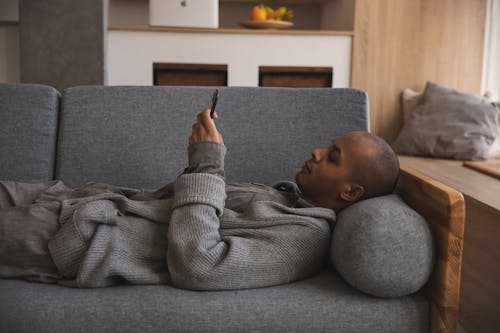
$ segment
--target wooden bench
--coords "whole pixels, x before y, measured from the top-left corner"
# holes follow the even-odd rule
[[[461,161],[417,157],[399,156],[400,162],[403,168],[412,168],[462,193],[465,199],[466,217],[464,239],[463,268],[461,276],[461,285],[459,311],[459,322],[464,329],[469,332],[500,332],[500,268],[500,248],[499,244],[500,232],[500,180],[464,166]]]
[[[462,261],[465,208],[463,196],[457,191],[425,175],[406,166],[402,165],[397,191],[408,204],[422,215],[430,225],[436,239],[436,267],[425,289],[430,305],[430,333],[451,333],[457,331],[457,322],[459,305],[460,277]]]

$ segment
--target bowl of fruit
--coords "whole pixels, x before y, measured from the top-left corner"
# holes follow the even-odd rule
[[[249,20],[239,23],[243,26],[247,28],[258,29],[281,29],[288,28],[293,26],[293,24],[290,20],[294,17],[294,12],[290,10],[284,6],[274,9],[264,4],[260,4],[253,7],[250,12]]]

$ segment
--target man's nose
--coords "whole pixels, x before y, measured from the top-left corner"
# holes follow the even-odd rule
[[[322,158],[326,149],[322,148],[317,148],[312,150],[312,156],[314,161],[317,162],[321,161]]]

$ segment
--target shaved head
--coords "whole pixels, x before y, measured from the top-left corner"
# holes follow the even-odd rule
[[[347,133],[333,140],[328,148],[313,148],[311,160],[306,161],[302,169],[296,176],[296,181],[302,196],[305,200],[319,207],[331,208],[337,211],[357,201],[391,193],[396,185],[399,173],[399,163],[397,157],[392,149],[384,140],[377,136],[366,132],[355,131]]]
[[[352,171],[352,180],[359,183],[364,186],[365,192],[361,199],[366,199],[391,193],[394,189],[396,185],[399,173],[399,163],[396,155],[390,146],[384,140],[377,136],[366,132],[354,132],[360,136],[362,140],[366,140],[366,150],[364,155],[354,163]]]

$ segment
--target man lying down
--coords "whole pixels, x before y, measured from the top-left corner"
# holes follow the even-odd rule
[[[362,199],[388,194],[393,190],[398,176],[399,166],[395,154],[382,139],[366,132],[352,132],[335,139],[328,148],[313,149],[311,157],[296,176],[296,183],[287,182],[271,187],[242,183],[226,184],[224,177],[224,157],[226,148],[210,114],[210,108],[198,114],[197,122],[193,126],[188,148],[189,165],[177,179],[156,191],[137,190],[96,183],[90,183],[78,188],[68,188],[61,181],[33,184],[6,181],[0,182],[0,277],[61,284],[78,288],[103,287],[118,284],[166,284],[194,290],[220,290],[261,287],[286,283],[307,277],[321,270],[326,262],[330,244],[330,229],[339,210]]]

